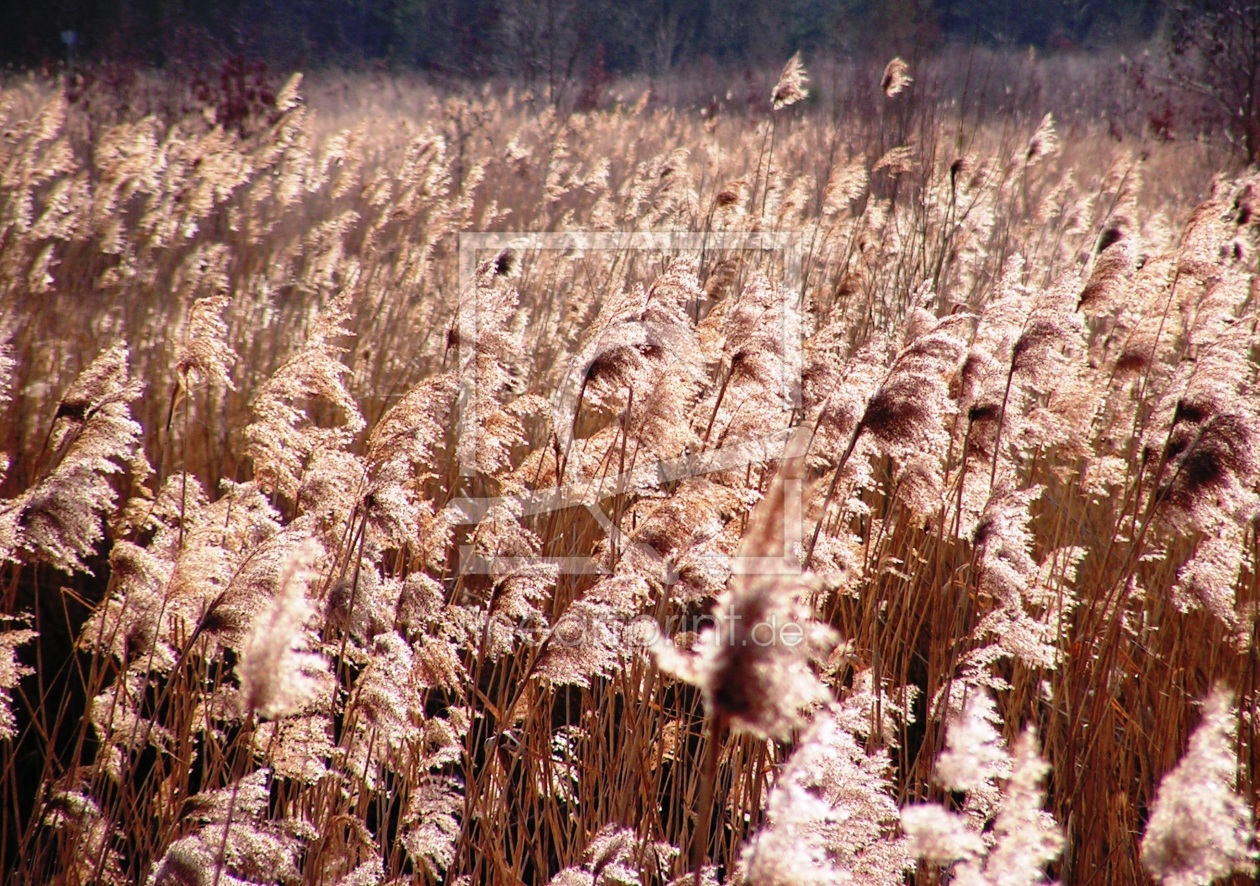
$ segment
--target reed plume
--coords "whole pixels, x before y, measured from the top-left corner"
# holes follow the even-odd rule
[[[909,75],[909,65],[899,57],[895,57],[886,64],[879,87],[886,97],[891,98],[902,92],[913,82],[913,78]]]
[[[1174,884],[1204,883],[1235,873],[1248,873],[1254,869],[1256,851],[1252,808],[1234,792],[1237,764],[1234,749],[1238,733],[1238,717],[1232,710],[1232,692],[1217,686],[1204,701],[1202,721],[1191,737],[1189,748],[1179,764],[1161,780],[1141,847],[1142,862],[1147,871],[1161,883]]]

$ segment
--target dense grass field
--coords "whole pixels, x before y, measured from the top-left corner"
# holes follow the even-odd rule
[[[504,84],[441,91],[409,79],[325,74],[241,99],[10,79],[0,96],[0,854],[7,878],[22,883],[859,883],[1076,884],[1249,882],[1255,868],[1260,660],[1257,213],[1260,184],[1205,138],[1151,131],[1100,63],[1007,59],[998,64],[923,63],[620,82],[554,96]]]

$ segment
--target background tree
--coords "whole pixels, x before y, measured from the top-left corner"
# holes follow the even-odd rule
[[[1260,4],[1255,0],[1200,0],[1194,6],[1178,6],[1172,14],[1169,41],[1172,75],[1175,83],[1183,90],[1202,99],[1208,129],[1224,132],[1229,142],[1249,164],[1255,163],[1260,152]]]

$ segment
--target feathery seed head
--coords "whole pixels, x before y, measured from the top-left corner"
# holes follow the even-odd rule
[[[241,699],[244,709],[269,718],[279,718],[299,712],[323,685],[318,676],[326,670],[326,663],[322,656],[304,649],[309,643],[305,627],[316,612],[306,598],[306,586],[319,575],[314,567],[324,553],[316,541],[308,538],[289,556],[277,593],[271,604],[258,615],[242,650],[238,668],[241,684]]]
[[[785,66],[777,83],[772,93],[772,106],[775,111],[787,107],[807,98],[809,93],[806,88],[807,76],[799,52],[792,56]]]
[[[1025,152],[1025,162],[1031,165],[1039,160],[1056,153],[1059,148],[1059,143],[1052,114],[1047,113],[1030,139]]]
[[[1251,808],[1234,790],[1238,767],[1234,748],[1238,732],[1238,716],[1233,710],[1233,694],[1219,686],[1206,698],[1202,722],[1191,737],[1188,751],[1175,768],[1164,777],[1157,790],[1149,822],[1140,847],[1143,866],[1161,883],[1177,886],[1206,883],[1233,873],[1254,873],[1256,856],[1254,823]]]
[[[805,710],[830,698],[830,693],[809,667],[810,658],[834,643],[834,633],[812,619],[797,595],[808,590],[808,584],[764,577],[756,581],[732,581],[731,587],[719,598],[713,624],[701,633],[695,656],[684,656],[667,644],[656,648],[659,666],[703,690],[708,711],[728,719],[735,728],[765,738],[787,740],[792,730],[803,724]]]
[[[913,82],[913,78],[908,75],[909,65],[899,57],[894,57],[885,67],[881,80],[880,88],[886,96],[891,98],[901,92]]]

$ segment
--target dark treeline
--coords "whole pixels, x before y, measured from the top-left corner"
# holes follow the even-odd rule
[[[953,40],[1004,46],[1084,48],[1151,38],[1165,23],[1171,0],[825,0],[421,0],[7,0],[0,36],[0,65],[27,67],[89,61],[169,66],[235,56],[264,60],[274,67],[379,64],[421,68],[469,78],[504,74],[528,79],[579,76],[596,71],[662,73],[683,62],[708,59],[724,64],[777,60],[794,50],[831,51],[852,55],[928,48]]]

